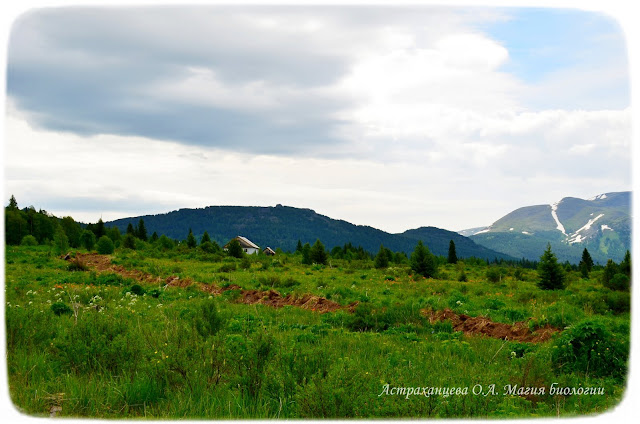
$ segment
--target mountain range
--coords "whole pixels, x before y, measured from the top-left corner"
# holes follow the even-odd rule
[[[458,233],[469,237],[477,243],[486,247],[515,257],[538,260],[548,242],[560,261],[579,262],[584,248],[587,248],[594,261],[604,264],[610,258],[617,262],[621,261],[631,246],[631,191],[600,194],[587,200],[573,197],[566,197],[556,203],[530,206],[519,208],[499,219],[489,226],[463,230]]]
[[[356,246],[361,246],[367,251],[375,254],[382,244],[393,251],[402,251],[410,255],[420,239],[434,254],[447,256],[450,240],[454,241],[458,257],[474,257],[491,260],[498,259],[516,259],[508,255],[480,245],[470,239],[455,232],[433,227],[423,227],[406,231],[398,234],[393,234],[368,226],[355,225],[346,221],[333,219],[317,213],[312,210],[278,205],[274,207],[212,206],[203,208],[183,209],[162,214],[124,218],[105,223],[108,226],[116,226],[123,234],[130,223],[135,227],[142,218],[149,235],[156,232],[178,240],[185,240],[190,228],[198,240],[207,231],[210,237],[221,245],[226,244],[230,239],[239,235],[246,237],[264,249],[268,246],[273,249],[280,248],[286,251],[294,251],[298,241],[313,244],[318,238],[328,249],[350,243]]]

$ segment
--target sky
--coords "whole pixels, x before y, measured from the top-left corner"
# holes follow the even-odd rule
[[[573,8],[524,7],[456,7],[416,4],[402,6],[378,5],[291,6],[101,7],[87,7],[35,8],[15,17],[9,30],[6,60],[6,93],[3,148],[5,204],[13,193],[20,207],[31,206],[87,223],[213,205],[274,206],[278,204],[311,209],[333,218],[397,233],[424,225],[457,230],[488,225],[521,206],[553,203],[566,196],[588,198],[604,192],[632,190],[629,43],[619,22],[612,15]]]

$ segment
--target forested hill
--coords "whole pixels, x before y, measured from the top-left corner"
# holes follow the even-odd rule
[[[141,217],[149,234],[155,233],[183,241],[191,228],[198,241],[206,230],[210,237],[222,245],[235,236],[242,235],[262,247],[280,248],[286,251],[294,251],[298,241],[313,244],[317,238],[329,249],[349,243],[362,247],[369,252],[376,253],[382,244],[393,251],[403,251],[409,254],[413,251],[418,240],[422,240],[436,255],[447,255],[450,240],[454,240],[458,256],[463,257],[473,256],[492,260],[496,258],[513,259],[509,256],[481,246],[469,239],[454,232],[432,227],[425,227],[400,234],[392,234],[367,226],[358,226],[342,220],[337,220],[318,214],[312,210],[277,205],[273,207],[213,206],[196,209],[182,209],[163,214],[125,218],[106,223],[107,226],[116,226],[123,234],[130,222],[135,228]]]

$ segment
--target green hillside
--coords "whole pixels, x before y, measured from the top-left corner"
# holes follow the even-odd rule
[[[454,232],[432,227],[425,227],[400,234],[392,234],[367,226],[361,226],[323,216],[311,210],[278,205],[274,207],[213,206],[197,209],[182,209],[163,214],[126,218],[113,221],[105,224],[118,227],[121,232],[125,232],[129,222],[135,226],[142,217],[149,234],[156,232],[178,240],[186,238],[190,227],[198,240],[206,230],[210,237],[222,245],[235,236],[243,235],[262,247],[280,248],[286,251],[294,250],[298,241],[313,244],[318,238],[329,248],[351,243],[373,253],[377,252],[381,244],[394,251],[402,251],[410,254],[420,238],[437,255],[447,255],[450,239],[455,241],[459,257],[472,256],[491,260],[495,258],[514,259],[503,253],[500,253],[479,245],[469,239]]]

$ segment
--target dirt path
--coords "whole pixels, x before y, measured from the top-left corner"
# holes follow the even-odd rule
[[[561,331],[548,325],[533,332],[529,329],[526,321],[517,322],[512,325],[494,322],[483,316],[473,317],[463,314],[458,314],[447,308],[441,311],[422,310],[422,314],[432,323],[439,321],[443,321],[450,320],[453,326],[454,331],[461,331],[467,334],[483,335],[504,340],[539,343],[544,342],[550,339],[552,335]]]
[[[193,281],[189,278],[181,279],[176,275],[165,278],[152,275],[143,271],[132,269],[128,269],[120,265],[112,264],[110,256],[95,254],[83,254],[77,253],[75,259],[68,259],[77,261],[98,272],[112,272],[142,283],[155,284],[163,284],[167,287],[179,287],[183,288],[196,284],[201,290],[215,295],[219,295],[226,291],[233,290],[241,291],[237,302],[247,304],[262,304],[277,308],[288,306],[292,306],[323,313],[344,310],[353,312],[358,302],[345,306],[319,296],[308,294],[283,296],[275,290],[262,291],[258,290],[246,290],[237,285],[232,284],[225,287]],[[470,335],[481,335],[506,340],[538,343],[547,341],[560,330],[547,326],[532,332],[529,329],[526,321],[517,322],[512,325],[494,322],[485,317],[472,317],[462,314],[458,314],[447,308],[441,311],[421,310],[422,314],[432,323],[439,321],[451,320],[454,331],[460,331]]]

